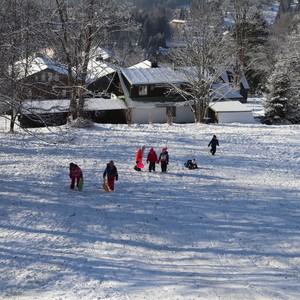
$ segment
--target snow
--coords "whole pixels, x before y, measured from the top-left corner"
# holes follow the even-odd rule
[[[98,124],[86,129],[62,127],[24,131],[18,128],[15,134],[8,134],[9,122],[1,116],[0,121],[0,183],[0,243],[0,298],[12,300],[108,299],[113,300],[168,299],[298,299],[300,294],[300,237],[299,233],[300,219],[299,126],[270,126],[259,124],[206,125],[202,124],[166,124],[124,125]],[[145,143],[147,152],[153,146],[159,155],[161,147],[168,146],[170,161],[168,172],[163,174],[157,164],[156,172],[134,172],[135,150]],[[103,170],[110,159],[114,160],[119,172],[119,178],[114,192],[107,193],[101,190]],[[68,164],[73,161],[83,168],[85,184],[82,192],[69,190]],[[210,155],[207,145],[215,133],[220,143],[215,156]],[[182,164],[189,158],[195,158],[200,168],[196,170],[187,170]]]

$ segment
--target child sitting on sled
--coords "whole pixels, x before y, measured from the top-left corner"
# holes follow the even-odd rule
[[[184,164],[186,168],[187,167],[189,169],[197,169],[198,167],[196,162],[195,159],[188,159],[190,160],[186,160],[188,161]]]

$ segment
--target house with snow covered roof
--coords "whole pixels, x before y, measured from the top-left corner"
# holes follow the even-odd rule
[[[128,68],[123,68],[118,72],[121,86],[123,90],[126,103],[131,112],[131,122],[136,123],[149,123],[153,122],[158,123],[174,122],[179,123],[185,123],[194,122],[194,117],[193,110],[191,103],[178,94],[173,94],[169,93],[170,85],[178,85],[185,84],[188,80],[181,74],[168,67],[161,68],[157,67],[152,68],[150,67],[141,68],[139,66]]]
[[[17,75],[17,79],[23,83],[23,86],[21,98],[24,99],[64,99],[70,97],[70,82],[73,78],[69,78],[67,68],[63,65],[53,60],[49,57],[44,55],[36,55],[16,62],[14,66],[14,70]]]
[[[173,122],[181,123],[194,122],[194,99],[184,99],[180,94],[169,93],[170,85],[181,86],[181,88],[188,85],[190,76],[194,73],[193,69],[188,70],[190,74],[189,76],[184,72],[167,67],[151,67],[150,63],[143,63],[127,68],[122,68],[119,73],[120,83],[124,92],[124,97],[128,107],[132,112],[132,122],[142,123],[155,122],[165,122],[171,118]],[[245,77],[243,75],[239,90],[236,90],[233,85],[233,76],[231,71],[226,71],[219,77],[219,82],[212,85],[211,102],[226,101],[227,105],[231,105],[227,100],[231,100],[243,103],[247,102],[247,97],[249,86]]]
[[[46,56],[42,55],[38,55],[29,59],[20,61],[15,64],[15,69],[18,75],[18,79],[22,82],[24,88],[22,90],[23,94],[19,120],[22,127],[29,127],[59,125],[65,124],[68,118],[71,95],[71,90],[74,83],[73,78],[77,77],[74,70],[70,79],[68,75],[67,68],[61,64]],[[89,118],[95,122],[104,123],[123,123],[126,121],[125,112],[126,107],[123,101],[118,99],[112,98],[110,93],[104,93],[111,81],[110,76],[114,76],[116,72],[116,67],[95,55],[89,62],[86,80],[85,92],[86,96],[84,110],[85,117]]]
[[[19,122],[22,127],[33,127],[56,126],[66,124],[69,115],[70,99],[61,99],[59,100],[51,99],[49,100],[27,100],[22,102],[20,109]],[[84,110],[84,117],[91,120],[96,123],[114,123],[118,124],[122,123],[126,123],[126,118],[125,116],[126,106],[123,100],[113,97],[109,99],[101,98],[89,98],[85,99]]]

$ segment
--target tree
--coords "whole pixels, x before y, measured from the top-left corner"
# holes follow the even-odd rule
[[[269,124],[276,123],[280,123],[284,122],[288,119],[289,107],[289,100],[291,96],[290,90],[291,86],[291,82],[289,76],[283,70],[276,65],[274,73],[270,76],[269,83],[269,94],[265,106],[265,118],[264,122]]]
[[[272,59],[271,58],[269,38],[269,26],[266,21],[263,15],[261,10],[258,9],[249,19],[248,21],[246,33],[247,47],[245,53],[245,61],[244,70],[252,91],[253,92],[263,89],[266,84],[268,71],[269,72]]]
[[[287,122],[294,123],[300,123],[300,102],[299,98],[300,92],[300,87],[299,83],[300,77],[300,55],[298,50],[300,46],[300,19],[298,15],[295,15],[289,29],[289,33],[283,37],[277,38],[276,48],[275,57],[276,62],[272,73],[269,79],[268,89],[269,91],[265,107],[265,118],[263,121],[270,124]]]
[[[71,99],[70,110],[72,118],[83,117],[84,97],[87,85],[88,68],[90,60],[95,56],[99,46],[108,45],[112,46],[118,32],[132,31],[136,29],[134,22],[132,21],[130,1],[106,0],[79,0],[75,1],[61,0],[55,0],[55,4],[48,6],[48,19],[47,25],[51,24],[51,33],[45,30],[49,43],[56,53],[56,57],[62,60],[67,65],[69,81],[69,86],[71,90]]]
[[[249,39],[248,33],[249,27],[249,21],[252,15],[256,12],[258,4],[258,0],[233,0],[231,1],[225,1],[223,4],[223,8],[225,11],[229,11],[233,19],[234,23],[232,30],[232,34],[233,40],[232,47],[234,51],[235,59],[235,67],[234,65],[235,72],[235,76],[234,81],[236,86],[239,86],[242,77],[249,64],[247,60],[248,41]]]
[[[35,28],[34,23],[37,24],[39,19],[39,11],[40,11],[34,1],[28,0],[14,0],[3,2],[0,8],[1,23],[0,34],[0,48],[1,62],[0,75],[1,83],[0,90],[2,106],[5,107],[5,112],[9,111],[11,114],[10,131],[13,132],[16,119],[22,100],[22,91],[23,87],[20,81],[20,71],[14,63],[24,57],[24,62],[22,74],[26,75],[26,65],[30,53],[37,50],[39,46],[35,32]]]
[[[182,48],[171,49],[170,56],[175,67],[181,70],[188,80],[189,84],[183,88],[173,87],[175,91],[179,93],[188,100],[194,99],[195,103],[195,121],[204,122],[207,110],[209,105],[211,92],[213,83],[218,82],[219,78],[223,72],[227,70],[232,63],[232,54],[229,47],[229,39],[223,34],[222,25],[222,17],[219,4],[216,2],[205,0],[194,1],[190,9],[186,27],[181,31],[177,32],[178,37],[173,37],[181,40],[186,47]]]

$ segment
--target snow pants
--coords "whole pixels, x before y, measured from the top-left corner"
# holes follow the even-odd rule
[[[79,176],[75,176],[71,178],[71,182],[70,189],[74,189],[75,185],[75,181],[76,183],[77,188],[81,177]]]
[[[149,172],[153,171],[151,170],[155,171],[155,162],[149,162]]]
[[[214,155],[215,155],[216,151],[216,147],[212,147],[210,150],[211,154]]]
[[[167,161],[161,161],[161,170],[162,172],[166,172],[167,170]]]
[[[115,177],[111,177],[107,179],[107,183],[110,190],[113,191],[114,189],[114,185]]]

